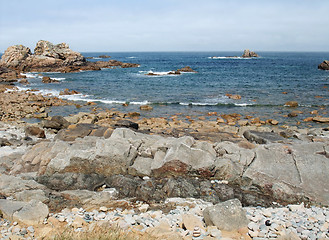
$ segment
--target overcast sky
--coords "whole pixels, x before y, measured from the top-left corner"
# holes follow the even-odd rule
[[[42,39],[56,43],[67,42],[72,49],[78,51],[103,51],[108,52],[121,51],[241,51],[246,48],[258,51],[329,51],[329,0],[197,0],[52,0],[0,0],[0,53],[4,51],[10,45],[22,44],[29,47],[33,50],[37,41]]]

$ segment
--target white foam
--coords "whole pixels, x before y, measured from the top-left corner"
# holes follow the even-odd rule
[[[67,78],[57,78],[51,77],[51,79],[59,81],[65,80]]]
[[[235,56],[229,57],[231,56],[214,56],[212,57],[207,57],[210,59],[252,59],[250,58],[246,58]]]
[[[240,107],[251,106],[255,104],[245,103],[234,103],[235,106],[242,106]]]
[[[39,78],[42,77],[37,75],[39,74],[36,73],[22,73],[20,74],[27,77],[25,78]]]
[[[134,102],[129,102],[129,104],[138,105],[143,105],[150,104],[150,102],[146,100],[141,102],[135,101],[137,102],[132,101]]]
[[[133,59],[137,57],[132,56],[130,57],[128,57],[126,58]]]

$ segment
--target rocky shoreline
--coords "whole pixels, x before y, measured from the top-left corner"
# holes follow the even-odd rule
[[[124,113],[107,109],[100,109],[94,102],[87,103],[91,110],[68,116],[48,116],[51,107],[77,104],[50,96],[43,96],[32,91],[19,91],[9,83],[20,77],[21,72],[33,70],[65,71],[94,70],[98,67],[129,66],[122,63],[112,62],[86,63],[78,53],[73,52],[64,44],[54,45],[45,41],[39,41],[33,55],[24,46],[16,46],[5,54],[6,65],[0,69],[0,73],[6,84],[0,84],[0,239],[38,239],[49,238],[68,229],[76,233],[92,232],[97,227],[117,227],[133,234],[136,239],[329,239],[329,190],[328,186],[329,152],[329,120],[316,115],[308,120],[319,123],[317,128],[302,128],[279,125],[277,120],[234,114],[207,113],[211,116],[215,116],[215,120],[195,119],[186,116],[184,120],[178,115],[167,118],[141,118],[139,112]],[[33,124],[23,121],[29,118],[39,118],[39,122]],[[298,102],[286,102],[287,107],[295,108]],[[18,49],[21,57],[9,58]],[[140,111],[151,110],[151,106],[143,106]]]
[[[29,114],[33,116],[44,114],[41,122],[34,124],[28,124],[18,118],[27,116],[20,109],[4,115],[1,122],[0,191],[1,200],[0,209],[5,220],[1,221],[2,237],[5,239],[13,235],[36,238],[44,231],[49,231],[46,235],[60,227],[66,226],[75,231],[86,231],[94,221],[109,224],[129,229],[141,236],[151,236],[161,240],[165,234],[173,234],[179,239],[224,239],[228,236],[232,239],[269,239],[288,239],[291,235],[304,239],[317,239],[328,237],[328,231],[324,230],[328,223],[328,200],[327,175],[329,151],[329,132],[327,127],[308,129],[299,129],[295,127],[283,128],[274,124],[263,125],[256,122],[238,127],[232,126],[225,121],[211,121],[201,120],[188,123],[174,118],[168,120],[160,118],[146,119],[138,119],[138,113],[126,114],[114,111],[97,109],[66,117],[47,117],[46,112],[49,107],[58,104],[73,104],[53,98],[48,98],[29,93],[23,93],[16,91],[3,92],[6,100],[15,95],[17,106],[31,107]],[[185,205],[191,197],[196,208],[204,206],[215,206],[220,203],[234,199],[242,203],[249,221],[245,226],[228,232],[219,226],[214,228],[206,222],[203,213],[198,214],[179,210],[172,206],[169,211],[177,211],[177,223],[170,222],[170,214],[161,213],[158,221],[150,217],[152,224],[148,224],[135,220],[142,216],[137,209],[146,202],[152,210],[145,213],[149,216],[158,211],[166,209],[166,202],[178,197]],[[195,215],[203,225],[199,238],[192,235],[199,229],[186,229],[179,224],[185,213]],[[302,201],[309,208],[303,207],[291,217],[304,216],[309,221],[301,220],[293,226],[287,223],[293,221],[282,213],[292,212],[286,204],[300,204]],[[42,206],[46,209],[37,220],[23,217],[19,213],[23,206],[34,211]],[[285,223],[278,229],[264,225],[264,220],[278,221],[269,217],[269,211],[276,216],[282,215],[281,220]],[[116,206],[127,202],[136,209],[130,213],[118,211]],[[310,230],[309,215],[313,211],[324,216],[324,220],[317,219]],[[14,107],[13,101],[4,103]],[[110,210],[100,211],[100,207],[105,207]],[[90,222],[85,216],[90,216],[94,219]],[[133,216],[136,223],[128,222]],[[12,207],[17,204],[18,208],[11,211]],[[210,233],[221,234],[219,238]],[[101,214],[105,219],[100,218],[97,214]],[[166,218],[170,223],[163,223]],[[112,218],[112,214],[120,216]],[[75,209],[69,211],[64,208]]]

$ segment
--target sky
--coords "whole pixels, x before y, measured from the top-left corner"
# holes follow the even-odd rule
[[[65,42],[75,51],[88,52],[152,51],[240,51],[247,49],[258,51],[329,51],[329,1],[324,0],[197,0],[54,0],[0,0],[0,52],[4,52],[6,48],[12,45],[21,44],[34,49],[37,40],[47,40],[55,44]]]

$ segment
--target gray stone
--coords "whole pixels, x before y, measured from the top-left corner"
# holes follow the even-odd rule
[[[22,209],[28,203],[18,201],[14,201],[2,199],[0,199],[0,209],[4,216],[6,218],[10,220],[14,219],[13,218],[13,214],[18,211]]]
[[[211,225],[217,226],[218,229],[227,231],[231,231],[239,229],[247,226],[249,222],[239,200],[234,199],[221,203],[220,203],[210,207],[207,207],[203,212],[204,219],[207,226],[213,226]]]
[[[285,139],[276,133],[272,132],[262,132],[251,130],[249,131],[245,131],[243,134],[243,135],[248,141],[253,142],[260,144],[265,144],[273,142],[281,142]]]
[[[13,219],[17,221],[23,222],[24,224],[31,225],[36,225],[42,223],[49,213],[49,210],[47,206],[41,202],[33,200],[26,204],[20,210],[16,211],[13,215]]]
[[[40,189],[36,189],[38,190],[24,190],[15,194],[15,196],[16,200],[21,201],[28,202],[32,200],[36,200],[41,202],[45,202],[50,199],[46,196],[46,195],[44,191]]]
[[[1,174],[0,177],[0,194],[4,195],[5,196],[12,196],[20,192],[27,190],[39,190],[37,189],[45,190],[46,188],[45,186],[40,184],[33,180],[24,180],[19,177],[12,176],[3,174]]]
[[[151,167],[153,159],[152,158],[138,157],[134,160],[134,164],[130,167],[129,166],[128,172],[129,174],[139,176],[147,176],[151,174]]]

